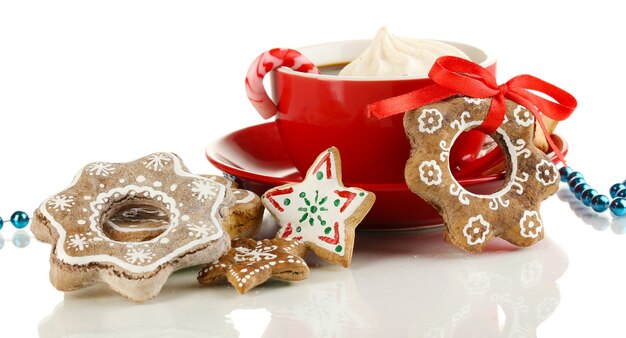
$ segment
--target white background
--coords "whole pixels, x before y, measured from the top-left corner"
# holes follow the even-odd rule
[[[17,208],[32,212],[45,197],[65,187],[81,166],[92,161],[127,161],[155,151],[176,151],[194,172],[217,173],[204,158],[205,145],[227,132],[263,122],[246,100],[243,83],[248,65],[260,52],[275,47],[295,47],[337,40],[372,38],[380,26],[387,25],[392,33],[414,37],[459,41],[482,47],[497,58],[500,83],[522,72],[532,74],[558,85],[577,96],[580,108],[556,130],[570,142],[570,164],[584,172],[594,186],[605,191],[613,182],[625,179],[623,163],[625,112],[623,103],[625,71],[623,45],[626,21],[613,2],[499,1],[318,1],[314,2],[164,1],[0,1],[0,215],[6,219]],[[624,267],[626,239],[610,231],[598,232],[573,217],[568,205],[553,197],[543,208],[551,242],[565,248],[571,265],[558,282],[562,300],[555,313],[536,330],[540,336],[619,336],[624,312]],[[17,251],[9,242],[0,251],[0,331],[0,337],[36,336],[39,324],[64,297],[47,283],[47,246],[36,245]],[[11,232],[9,223],[0,233],[9,238]],[[414,301],[414,307],[438,306]]]

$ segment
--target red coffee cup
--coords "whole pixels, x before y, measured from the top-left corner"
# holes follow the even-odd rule
[[[251,65],[246,83],[249,94],[253,90],[266,96],[261,80],[250,83],[251,75],[260,78],[273,68],[278,68],[272,72],[272,87],[275,106],[268,100],[259,100],[249,95],[252,103],[265,119],[276,114],[277,127],[283,144],[294,165],[301,173],[305,173],[317,156],[325,149],[334,146],[341,150],[343,179],[347,183],[391,183],[404,182],[404,167],[409,155],[410,147],[405,135],[401,115],[381,120],[368,115],[366,105],[387,98],[400,95],[433,84],[429,78],[401,77],[389,77],[385,78],[341,76],[324,73],[325,66],[346,64],[353,60],[370,44],[371,40],[335,42],[300,48],[301,55],[292,50],[272,50],[271,60],[261,65],[262,55]],[[484,141],[483,133],[469,131],[457,139],[450,155],[451,168],[463,163],[475,159],[480,151]],[[495,74],[496,64],[485,52],[475,47],[461,43],[447,42],[465,52],[471,60],[487,68]],[[276,51],[292,52],[288,61],[281,60]],[[317,68],[323,71],[318,75]]]

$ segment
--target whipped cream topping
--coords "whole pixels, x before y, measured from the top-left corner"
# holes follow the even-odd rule
[[[343,76],[384,77],[400,76],[427,77],[429,71],[436,59],[441,56],[449,55],[469,59],[467,55],[457,48],[453,46],[439,41],[415,39],[391,35],[384,26],[378,32],[375,38],[362,54],[343,68],[338,75]]]

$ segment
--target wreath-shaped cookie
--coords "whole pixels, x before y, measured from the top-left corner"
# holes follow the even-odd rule
[[[56,288],[62,291],[76,290],[97,282],[104,282],[117,292],[132,300],[143,301],[156,296],[171,273],[182,268],[214,261],[230,249],[230,238],[223,225],[233,225],[245,214],[254,220],[246,225],[242,232],[255,232],[262,209],[260,198],[243,190],[230,189],[217,177],[204,177],[190,173],[177,155],[170,153],[156,153],[128,163],[112,163],[98,162],[87,165],[77,175],[69,188],[45,200],[35,214],[31,230],[39,240],[52,244],[50,280]]]
[[[461,133],[479,126],[485,118],[491,105],[491,99],[479,99],[464,97],[454,97],[407,112],[404,117],[405,130],[411,144],[411,155],[405,168],[405,179],[410,189],[432,205],[442,214],[446,229],[444,238],[458,247],[471,252],[481,251],[492,236],[500,237],[517,246],[530,246],[543,238],[543,225],[539,212],[539,204],[558,189],[558,171],[545,154],[533,145],[534,125],[534,116],[528,109],[510,100],[506,102],[507,111],[502,124],[491,136],[503,151],[507,162],[506,183],[500,190],[489,195],[478,195],[464,189],[452,175],[449,162],[450,153],[452,146]]]

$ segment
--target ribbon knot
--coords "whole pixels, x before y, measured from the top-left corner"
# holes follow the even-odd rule
[[[495,77],[489,70],[473,62],[461,58],[450,56],[443,56],[436,60],[429,73],[429,77],[434,84],[406,94],[384,100],[368,105],[368,111],[375,116],[380,119],[398,114],[457,95],[462,95],[474,98],[491,98],[492,102],[488,113],[481,125],[475,129],[491,135],[501,125],[506,113],[506,98],[525,107],[532,112],[543,131],[550,147],[561,162],[565,164],[563,155],[550,138],[542,118],[542,114],[556,121],[562,121],[569,117],[577,106],[577,101],[572,95],[562,89],[531,75],[519,75],[501,85],[497,84]],[[548,100],[532,92],[539,92],[553,100]]]

